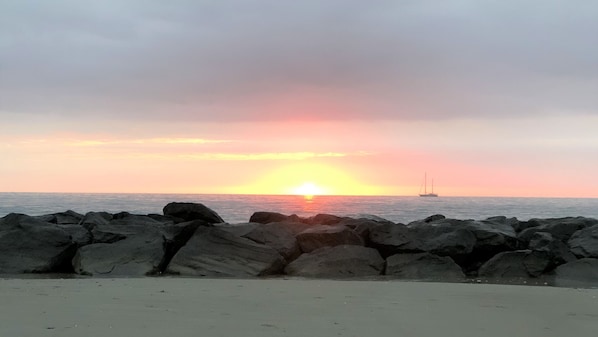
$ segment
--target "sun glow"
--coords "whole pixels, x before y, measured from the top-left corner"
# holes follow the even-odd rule
[[[305,182],[300,186],[296,188],[293,190],[293,194],[306,196],[304,197],[308,198],[312,198],[313,196],[323,194],[323,189],[311,182]]]
[[[230,193],[253,194],[284,194],[308,196],[323,195],[380,195],[383,190],[375,186],[369,186],[356,179],[351,175],[344,171],[329,165],[312,163],[298,163],[291,165],[287,165],[276,168],[269,171],[253,183],[242,186],[235,186],[230,189]]]

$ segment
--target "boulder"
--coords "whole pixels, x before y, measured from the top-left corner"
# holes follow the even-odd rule
[[[211,209],[200,203],[185,203],[173,202],[168,204],[163,208],[163,212],[165,216],[169,216],[182,219],[185,221],[200,220],[204,221],[208,223],[224,223],[224,221],[216,212]]]
[[[260,225],[259,223],[240,223],[236,224],[227,224],[219,225],[218,228],[233,234],[237,236],[241,237],[249,233],[254,230],[254,229]]]
[[[535,232],[546,232],[551,234],[555,239],[567,242],[576,231],[598,224],[598,220],[592,218],[578,217],[567,217],[563,218],[535,219],[528,220],[528,223],[532,226],[519,233],[518,237],[526,246]]]
[[[509,251],[500,253],[495,256],[482,265],[478,272],[478,276],[496,279],[508,280],[534,277],[538,277],[549,268],[551,261],[547,254],[536,252],[529,250],[521,250],[517,251]]]
[[[98,224],[93,226],[90,231],[92,238],[92,244],[81,247],[73,259],[72,265],[75,272],[83,275],[126,276],[137,276],[161,274],[172,257],[185,243],[193,234],[196,228],[200,226],[211,226],[207,223],[199,220],[182,223],[162,223],[146,216],[129,215],[124,217],[120,216],[106,224]]]
[[[382,225],[384,223],[394,225],[394,223],[387,221],[381,222],[369,219],[363,218],[354,219],[350,218],[345,218],[340,222],[336,225],[348,227],[357,233],[363,240],[366,245],[370,245],[369,240],[370,230],[375,227]]]
[[[548,269],[552,269],[557,266],[562,264],[576,260],[576,257],[571,252],[566,244],[559,240],[554,239],[550,233],[544,232],[536,232],[531,238],[529,245],[530,250],[547,254],[551,261],[551,265]]]
[[[298,258],[285,267],[285,273],[292,276],[311,277],[315,278],[322,277],[331,277],[335,278],[346,277],[360,277],[380,275],[384,268],[384,260],[375,249],[354,245],[341,245],[332,247],[324,247],[311,252],[303,254]]]
[[[429,216],[423,220],[424,223],[428,223],[440,220],[446,219],[447,218],[443,215],[441,214],[437,214]]]
[[[512,225],[518,221],[514,218],[508,218],[500,216],[502,217],[494,217],[479,221],[472,221],[467,223],[466,226],[476,237],[476,242],[473,254],[484,254],[487,256],[492,256],[500,252],[513,250],[517,249],[518,244],[517,235]]]
[[[70,272],[70,261],[75,254],[77,245],[73,241],[68,233],[55,225],[26,215],[12,213],[0,219],[0,274]]]
[[[334,215],[328,214],[317,214],[316,216],[310,217],[305,220],[306,223],[313,225],[333,225],[337,224],[343,220],[345,218]]]
[[[107,276],[141,276],[155,274],[160,272],[159,268],[165,257],[165,250],[166,244],[163,236],[156,233],[151,233],[125,238],[113,243],[95,243],[79,248],[72,262],[74,271],[78,274],[84,275]]]
[[[572,253],[581,258],[598,258],[598,226],[591,226],[593,227],[588,227],[575,232],[571,237],[568,242],[568,246],[570,247]]]
[[[315,226],[302,232],[297,235],[297,240],[301,249],[301,251],[307,253],[323,247],[328,247],[342,245],[364,245],[364,243],[360,236],[348,227],[342,226],[315,225]]]
[[[457,258],[471,253],[476,245],[477,239],[473,232],[465,227],[457,226],[449,226],[441,224],[431,224],[415,226],[411,230],[413,235],[420,244],[422,250],[441,256],[449,256]]]
[[[242,236],[251,240],[257,243],[263,244],[273,248],[287,260],[285,261],[291,261],[298,257],[301,253],[301,250],[294,234],[289,228],[279,223],[269,223],[267,224],[260,224],[255,227],[249,232],[243,235]]]
[[[289,221],[294,222],[302,222],[300,217],[294,214],[290,216],[275,212],[268,212],[258,211],[260,212],[255,212],[250,216],[249,222],[260,223],[264,224],[274,222],[285,222]]]
[[[598,284],[598,259],[592,258],[583,258],[578,260],[561,265],[555,269],[554,276],[554,283],[556,286],[571,287],[596,287]]]
[[[433,220],[428,222],[420,221],[408,224],[415,242],[418,242],[420,249],[442,256],[449,256],[468,273],[472,274],[486,261],[500,252],[515,250],[518,244],[517,237],[512,225],[517,219],[502,217],[493,217],[485,220],[477,221],[473,220],[443,219]]]
[[[128,214],[125,216],[121,213],[120,215],[107,223],[91,225],[89,223],[85,225],[90,228],[93,243],[113,243],[134,236],[138,236],[146,234],[153,235],[162,235],[162,232],[166,226],[170,226],[174,223],[165,223],[155,220],[148,216],[134,215]]]
[[[90,229],[97,225],[108,225],[113,218],[113,215],[109,213],[103,212],[88,212],[84,216],[79,223],[80,226]]]
[[[83,246],[92,243],[92,236],[90,231],[84,227],[79,225],[67,224],[61,225],[56,225],[56,227],[61,229],[70,235],[72,241],[78,245],[76,246]]]
[[[254,242],[248,239],[239,237],[216,227],[199,227],[191,238],[175,255],[168,266],[166,272],[185,276],[236,277],[249,277],[270,275],[280,272],[284,266],[284,258],[275,250],[268,246]]]
[[[370,214],[358,214],[352,218],[359,220],[368,220],[380,223],[393,223],[393,222],[382,217],[376,215]]]
[[[396,254],[387,258],[386,263],[386,270],[384,274],[403,279],[443,281],[452,281],[463,280],[465,276],[460,266],[455,263],[450,257],[443,257],[428,253],[409,253],[405,254]]]
[[[84,216],[78,213],[71,210],[66,211],[58,213],[44,215],[34,217],[42,221],[57,224],[62,224],[66,225],[73,224],[78,224]]]
[[[384,223],[379,226],[373,227],[369,229],[369,234],[368,241],[371,246],[372,247],[377,249],[384,258],[398,253],[413,252],[421,252],[422,250],[421,245],[408,227],[403,224]]]

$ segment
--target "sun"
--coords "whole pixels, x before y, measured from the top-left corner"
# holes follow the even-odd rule
[[[306,197],[312,197],[315,195],[319,195],[323,194],[323,189],[311,182],[304,182],[302,185],[293,189],[293,194],[300,195],[302,195]]]

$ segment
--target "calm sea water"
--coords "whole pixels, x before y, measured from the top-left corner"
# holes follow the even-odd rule
[[[113,213],[124,211],[136,214],[162,213],[163,207],[170,202],[200,202],[216,211],[226,221],[230,223],[247,222],[254,211],[270,211],[307,216],[323,213],[351,216],[363,214],[372,214],[396,222],[406,223],[439,213],[451,218],[466,219],[484,219],[491,216],[503,215],[520,219],[578,216],[598,218],[598,199],[550,198],[505,198],[483,197],[443,197],[435,198],[378,196],[316,196],[310,201],[301,196],[167,194],[101,194],[25,193],[0,193],[0,217],[12,212],[33,215],[47,214],[71,210],[81,213],[92,211],[105,211]]]

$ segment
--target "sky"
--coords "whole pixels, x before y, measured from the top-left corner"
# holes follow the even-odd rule
[[[4,0],[0,2],[0,192],[181,193],[395,195],[418,195],[427,171],[428,193],[433,179],[435,193],[448,196],[598,197],[598,2],[591,0],[558,1],[554,0],[394,0],[312,0],[292,1],[270,0],[115,0],[93,1],[69,0]]]

